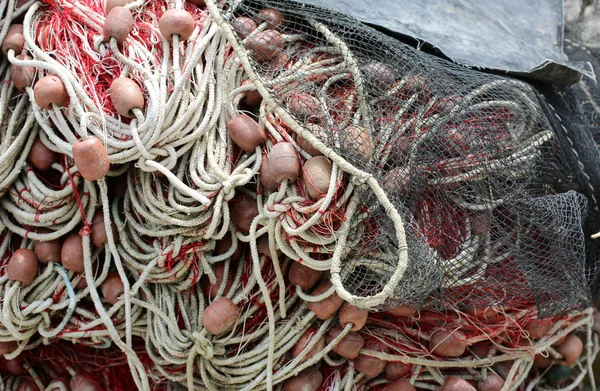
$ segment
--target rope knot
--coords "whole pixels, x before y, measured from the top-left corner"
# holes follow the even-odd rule
[[[211,342],[207,337],[200,333],[196,332],[191,336],[195,341],[195,348],[198,354],[207,360],[211,360],[216,354],[224,354],[224,349],[221,347],[214,348]]]
[[[288,212],[291,208],[291,204],[282,202],[277,202],[272,205],[272,211],[281,214]]]
[[[230,199],[234,196],[235,192],[236,185],[231,178],[222,182],[222,189],[225,196],[231,195]]]
[[[362,172],[360,174],[356,175],[352,178],[352,182],[357,185],[365,185],[373,176],[374,175]]]

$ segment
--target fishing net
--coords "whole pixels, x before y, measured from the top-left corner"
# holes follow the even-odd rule
[[[586,299],[582,222],[587,202],[575,193],[558,193],[552,188],[566,172],[561,163],[563,152],[532,88],[521,81],[480,74],[433,58],[368,29],[345,16],[287,2],[244,2],[225,6],[220,15],[232,28],[221,26],[237,40],[232,44],[237,55],[265,100],[259,111],[268,129],[274,127],[288,143],[300,137],[334,162],[345,175],[337,178],[336,189],[354,183],[360,202],[357,209],[368,213],[344,216],[348,221],[360,220],[360,225],[369,227],[357,249],[338,240],[337,246],[344,249],[343,262],[333,253],[332,279],[343,299],[365,306],[379,305],[386,295],[393,301],[422,303],[432,293],[431,287],[440,281],[436,305],[516,303],[538,301],[541,313],[556,313],[580,306]],[[250,34],[239,26],[249,17],[261,21],[260,9],[273,8],[284,12],[268,24]],[[292,259],[305,256],[285,252]],[[290,188],[286,196],[302,190]]]
[[[0,99],[0,309],[1,386],[10,389],[61,389],[87,383],[93,389],[299,389],[391,389],[400,385],[434,390],[458,378],[478,384],[492,378],[506,390],[547,383],[545,374],[554,371],[576,386],[588,372],[598,349],[590,287],[597,277],[596,258],[589,250],[588,208],[593,217],[598,205],[585,187],[586,178],[549,94],[522,81],[470,70],[438,59],[385,36],[344,15],[289,1],[154,1],[48,0],[26,3],[5,18]],[[543,367],[533,365],[537,354],[546,360]]]
[[[348,386],[360,378],[368,377],[380,371],[379,377],[369,381],[367,390],[395,390],[406,389],[408,383],[418,389],[480,389],[567,389],[580,381],[588,372],[597,352],[597,348],[588,350],[590,355],[577,367],[556,365],[557,341],[592,338],[592,310],[577,315],[543,320],[531,320],[533,308],[522,308],[513,312],[486,313],[487,318],[465,313],[441,313],[422,311],[418,322],[381,313],[375,316],[360,332],[365,341],[365,347],[354,361],[339,365],[324,365],[315,375],[321,377],[325,389],[353,389]],[[452,355],[450,345],[435,339],[440,330],[447,330],[453,340],[467,340],[469,346],[459,359],[447,358]],[[363,372],[355,374],[353,366]],[[439,355],[447,357],[441,361]],[[482,328],[486,330],[482,338]]]
[[[599,219],[600,211],[597,201],[600,197],[599,187],[600,181],[600,151],[598,147],[600,139],[600,90],[594,80],[582,79],[579,83],[571,87],[563,86],[551,86],[543,89],[544,97],[551,105],[553,112],[552,116],[557,119],[558,124],[557,128],[563,131],[566,145],[571,145],[576,152],[571,167],[576,168],[569,177],[565,178],[563,186],[568,186],[585,195],[590,200],[588,217],[585,222],[587,265],[590,283],[596,303],[600,293],[597,269],[597,260],[600,254],[598,240],[594,234],[600,231]],[[567,39],[565,49],[570,58],[591,63],[596,74],[600,73],[599,50],[590,49]]]
[[[84,375],[102,390],[113,390],[124,391],[136,389],[126,358],[118,348],[108,346],[102,349],[63,342],[58,342],[49,346],[40,346],[24,352],[17,358],[21,367],[20,375],[26,375],[31,368],[36,377],[10,377],[5,385],[6,389],[38,389],[36,384],[43,384],[43,389],[54,390],[77,389],[77,387],[70,387],[70,378]],[[150,363],[142,343],[138,340],[135,344],[136,353],[146,362]],[[153,381],[151,387],[152,391],[167,390],[167,382]],[[14,371],[15,367],[11,361],[10,365],[5,359],[0,364],[3,373]],[[78,382],[80,388],[82,383]]]

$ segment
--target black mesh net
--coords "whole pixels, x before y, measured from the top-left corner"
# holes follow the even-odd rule
[[[586,270],[587,278],[596,302],[600,296],[600,281],[598,281],[598,262],[600,258],[600,242],[591,236],[600,231],[600,207],[597,203],[600,199],[600,151],[598,147],[600,143],[600,89],[596,81],[588,78],[582,78],[578,84],[571,86],[556,86],[546,85],[538,87],[547,103],[548,115],[559,139],[565,147],[565,166],[570,168],[569,174],[563,177],[559,187],[563,189],[575,189],[586,196],[589,202],[588,215],[584,222],[583,228],[585,235],[586,261]],[[591,62],[596,75],[600,75],[600,50],[586,47],[568,39],[565,44],[565,51],[572,60]],[[576,38],[572,31],[567,30],[567,35]],[[569,25],[570,30],[577,26]]]
[[[391,302],[440,307],[537,303],[543,316],[578,308],[588,301],[582,222],[586,212],[586,198],[575,192],[564,192],[564,179],[571,174],[564,157],[563,143],[551,125],[536,90],[522,81],[473,71],[437,59],[383,35],[344,15],[289,1],[225,2],[221,13],[237,40],[236,52],[256,86],[270,97],[260,108],[248,108],[248,114],[264,120],[266,126],[290,135],[303,148],[304,165],[315,154],[324,154],[342,169],[335,182],[339,193],[354,185],[355,211],[344,216],[350,228],[339,271],[343,287],[349,294],[367,298],[392,287]],[[319,253],[318,261],[334,255],[333,251]],[[402,254],[405,248],[409,257],[404,271]],[[258,29],[254,21],[269,21]],[[405,232],[398,229],[397,212]],[[302,248],[311,257],[311,246]],[[402,277],[395,282],[394,273]]]

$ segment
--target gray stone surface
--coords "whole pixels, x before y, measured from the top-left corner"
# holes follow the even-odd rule
[[[594,52],[600,52],[600,1],[596,0],[565,0],[566,37],[573,41],[584,45]]]

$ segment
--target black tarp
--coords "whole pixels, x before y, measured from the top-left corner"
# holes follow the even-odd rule
[[[431,45],[451,60],[466,66],[516,74],[554,83],[575,84],[582,75],[595,79],[592,67],[586,62],[570,61],[563,51],[563,0],[359,0],[300,0],[300,2],[324,7],[348,14],[366,23],[377,26],[389,33],[413,38]]]

